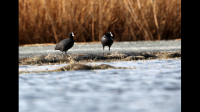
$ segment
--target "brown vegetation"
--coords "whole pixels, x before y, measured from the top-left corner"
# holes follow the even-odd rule
[[[174,39],[181,38],[181,0],[19,0],[19,45],[25,44],[44,43],[56,43],[63,39],[68,38],[69,33],[73,31],[75,35],[75,42],[92,42],[99,41],[102,36],[107,32],[110,31],[113,33],[115,41],[126,41],[149,40],[153,40]]]
[[[90,63],[103,62],[107,62],[126,61],[141,60],[160,59],[164,59],[177,58],[181,58],[181,52],[138,52],[126,53],[114,52],[110,54],[101,55],[93,54],[84,54],[80,55],[76,54],[66,56],[52,54],[44,55],[36,55],[32,57],[26,58],[20,58],[18,64],[21,65],[36,65],[57,64],[67,64],[72,63],[70,64],[77,63]]]

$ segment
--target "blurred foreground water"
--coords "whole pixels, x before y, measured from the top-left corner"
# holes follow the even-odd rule
[[[168,59],[166,60],[130,61],[118,62],[96,63],[97,64],[107,64],[118,67],[134,67],[137,69],[121,69],[99,70],[88,70],[66,71],[62,72],[40,73],[19,74],[19,112],[88,112],[131,112],[135,111],[140,112],[181,112],[181,59]],[[29,66],[19,66],[19,70],[28,69],[33,71],[33,68],[41,69],[52,68],[56,68],[56,66]],[[59,65],[58,67],[65,65]]]

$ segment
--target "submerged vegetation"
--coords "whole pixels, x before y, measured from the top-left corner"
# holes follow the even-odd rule
[[[19,45],[27,44],[44,43],[57,43],[61,40],[67,38],[69,33],[73,31],[75,35],[75,42],[93,42],[100,41],[100,39],[106,32],[110,31],[113,33],[115,41],[128,41],[149,40],[153,40],[174,39],[181,38],[181,0],[19,0]]]
[[[87,63],[104,62],[108,62],[125,61],[144,60],[156,59],[160,59],[177,58],[181,58],[181,52],[137,52],[127,53],[113,52],[113,53],[105,55],[89,54],[72,54],[68,56],[57,55],[53,54],[43,55],[36,55],[32,57],[26,58],[20,58],[19,61],[19,65],[43,65],[50,64],[48,65],[55,64],[66,64]]]
[[[52,72],[65,71],[84,70],[88,70],[107,69],[137,69],[134,67],[116,67],[106,64],[97,65],[96,63],[101,62],[111,62],[130,61],[143,60],[143,61],[147,60],[156,59],[171,59],[175,58],[176,59],[181,58],[181,52],[153,52],[145,52],[133,53],[129,53],[125,54],[117,52],[113,52],[113,53],[105,55],[88,54],[78,55],[63,56],[59,55],[55,55],[49,54],[45,56],[39,55],[33,56],[35,57],[23,58],[19,59],[19,65],[39,65],[37,66],[46,65],[52,65],[67,64],[66,66],[60,67],[56,69],[52,70],[48,70],[48,69],[40,71],[33,71],[23,70],[19,71],[20,75],[22,73],[33,73]],[[93,63],[96,65],[87,65],[87,63]]]

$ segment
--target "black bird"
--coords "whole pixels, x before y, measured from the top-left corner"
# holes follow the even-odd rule
[[[65,39],[59,42],[56,46],[54,50],[58,50],[62,51],[62,55],[63,55],[63,51],[65,51],[66,56],[67,54],[66,55],[67,50],[69,50],[74,44],[74,38],[73,40],[74,35],[72,31],[70,34],[69,32],[69,38],[67,39]]]
[[[110,53],[110,48],[113,43],[113,37],[112,39],[113,36],[111,32],[107,32],[106,35],[104,35],[101,39],[101,43],[103,47],[103,51],[104,49],[104,47],[107,46],[109,47],[109,51]],[[104,54],[104,53],[103,52],[103,54]]]

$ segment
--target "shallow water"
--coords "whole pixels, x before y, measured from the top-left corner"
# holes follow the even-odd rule
[[[169,59],[167,60],[130,61],[118,62],[108,62],[103,64],[107,64],[118,67],[134,67],[137,69],[121,69],[99,70],[95,70],[91,71],[87,70],[69,71],[60,72],[44,73],[39,73],[19,74],[19,112],[57,112],[61,111],[78,112],[112,112],[110,111],[119,112],[131,112],[135,111],[144,112],[181,112],[181,59]],[[25,68],[30,70],[35,66],[20,66],[19,69]],[[103,63],[95,63],[97,64],[101,64]],[[44,69],[44,66],[40,66]]]

